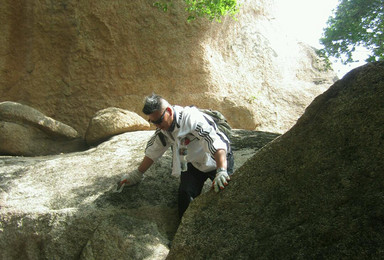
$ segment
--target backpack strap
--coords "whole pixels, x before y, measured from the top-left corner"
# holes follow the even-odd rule
[[[160,140],[164,147],[166,146],[166,142],[164,134],[161,132],[159,132],[158,135]]]

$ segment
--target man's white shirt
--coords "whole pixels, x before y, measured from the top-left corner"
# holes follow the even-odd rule
[[[228,151],[230,143],[228,139],[217,127],[212,118],[201,112],[195,107],[189,107],[173,106],[175,124],[175,126],[172,132],[157,129],[148,142],[145,151],[145,155],[154,161],[158,160],[165,152],[168,148],[172,146],[173,156],[172,175],[179,176],[181,172],[179,150],[180,140],[186,137],[190,141],[187,147],[188,152],[186,157],[188,162],[192,163],[194,167],[203,172],[208,172],[216,169],[216,163],[214,159],[214,155],[217,150],[221,149]],[[165,147],[160,138],[160,132],[165,136]]]

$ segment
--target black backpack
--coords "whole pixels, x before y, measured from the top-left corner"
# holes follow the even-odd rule
[[[231,127],[222,113],[216,110],[198,108],[198,110],[206,115],[210,116],[214,121],[221,132],[223,133],[230,139],[232,135],[232,129]]]

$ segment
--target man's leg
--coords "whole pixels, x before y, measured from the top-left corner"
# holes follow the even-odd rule
[[[178,194],[178,203],[179,213],[180,219],[188,207],[191,201],[195,198],[201,193],[204,183],[208,177],[207,173],[202,172],[197,169],[190,163],[188,163],[188,170],[181,173],[180,184]]]

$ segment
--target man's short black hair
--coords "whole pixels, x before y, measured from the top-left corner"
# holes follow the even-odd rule
[[[147,115],[154,113],[156,111],[162,110],[164,102],[164,100],[161,96],[154,93],[145,98],[145,101],[144,106],[142,110],[143,113]]]

